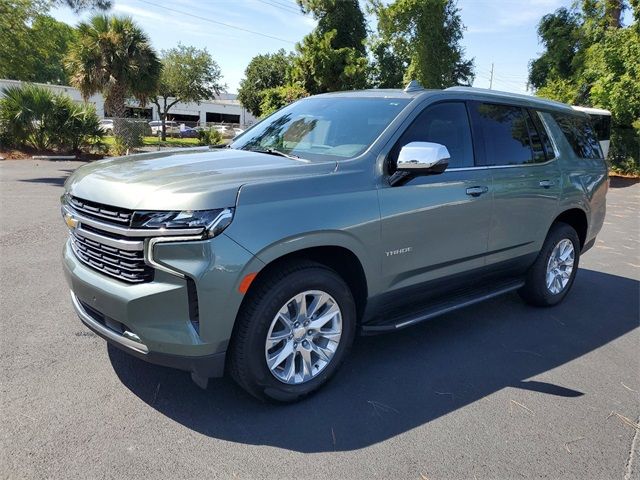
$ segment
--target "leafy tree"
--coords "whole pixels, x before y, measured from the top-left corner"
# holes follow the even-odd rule
[[[162,122],[162,140],[166,140],[166,131],[165,122],[169,111],[177,102],[191,102],[198,103],[202,100],[212,98],[226,87],[221,82],[222,76],[220,68],[207,50],[200,50],[194,47],[180,44],[175,48],[162,52],[162,69],[158,83],[157,96],[151,100],[157,106]]]
[[[143,104],[157,89],[157,84],[161,68],[160,62],[145,33],[128,17],[96,15],[87,22],[80,23],[78,27],[78,41],[73,44],[68,57],[68,67],[71,73],[71,84],[79,89],[85,98],[100,91],[105,96],[105,106],[110,116],[124,117],[126,113],[125,100],[131,96],[136,97]]]
[[[112,0],[50,0],[50,6],[66,6],[72,9],[77,13],[85,10],[89,10],[93,9],[98,10],[109,10],[112,5]]]
[[[336,35],[333,40],[332,45],[334,49],[349,48],[353,48],[361,54],[365,56],[365,42],[367,35],[365,18],[357,0],[296,0],[304,13],[312,13],[313,17],[319,21],[315,32],[323,36],[335,29]]]
[[[414,79],[420,81],[426,88],[443,88],[455,85],[470,85],[473,80],[473,60],[464,59],[464,50],[460,43],[464,29],[457,5],[455,0],[398,0],[386,6],[381,0],[372,0],[373,9],[378,19],[378,30],[383,40],[390,45],[400,58],[408,59],[408,67],[404,76],[405,82]]]
[[[379,38],[371,40],[370,49],[371,61],[368,68],[368,83],[371,88],[399,88],[403,87],[404,75],[408,65],[407,61],[395,52],[390,45]]]
[[[358,89],[364,88],[366,83],[367,59],[360,55],[359,51],[351,47],[334,48],[333,41],[338,33],[334,30],[323,34],[313,32],[305,37],[302,42],[297,45],[299,55],[294,58],[294,65],[291,77],[308,92],[314,94],[343,90]]]
[[[281,86],[268,89],[262,92],[261,112],[263,116],[267,116],[285,106],[301,98],[307,97],[309,94],[301,87],[294,85],[288,85],[286,86]]]
[[[30,34],[32,40],[33,48],[31,52],[33,64],[31,68],[32,73],[28,77],[21,79],[36,82],[68,85],[69,79],[64,67],[64,59],[76,38],[76,33],[74,28],[47,15],[38,15],[32,25]]]
[[[263,113],[260,106],[262,99],[262,95],[265,90],[283,86],[288,83],[291,73],[293,59],[293,55],[282,49],[275,53],[258,55],[252,58],[245,70],[245,78],[241,80],[238,92],[238,99],[244,107],[256,117],[260,117]]]
[[[578,13],[563,7],[550,14],[543,16],[538,26],[538,35],[545,48],[544,53],[538,58],[529,63],[529,83],[535,88],[543,87],[549,77],[569,78],[577,68],[580,60],[578,54],[581,43],[581,19]]]

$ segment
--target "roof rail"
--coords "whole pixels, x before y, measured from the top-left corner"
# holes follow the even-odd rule
[[[564,103],[549,99],[532,95],[500,91],[491,89],[463,86],[455,86],[444,89],[447,91],[474,92],[496,96],[518,98],[530,101],[534,101],[556,107],[570,108],[570,106]]]

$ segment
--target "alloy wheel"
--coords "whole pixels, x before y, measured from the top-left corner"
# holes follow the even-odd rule
[[[336,352],[342,333],[342,315],[340,307],[332,296],[320,290],[309,290],[294,296],[281,307],[272,321],[265,341],[265,358],[270,372],[281,382],[294,385],[304,383],[316,377],[330,363]]]

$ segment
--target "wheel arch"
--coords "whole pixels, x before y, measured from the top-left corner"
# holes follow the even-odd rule
[[[577,233],[580,240],[580,245],[582,249],[585,245],[588,231],[588,222],[587,215],[581,208],[571,208],[566,210],[565,210],[556,217],[552,223],[552,225],[558,223],[564,223],[570,225]]]
[[[267,277],[270,273],[287,264],[302,260],[311,261],[330,268],[340,275],[350,288],[355,302],[358,321],[362,318],[368,297],[368,286],[366,273],[360,258],[349,248],[339,245],[323,245],[319,246],[312,246],[284,253],[279,256],[274,256],[265,262],[265,266],[257,273],[245,295],[245,299],[249,297],[252,291],[261,280]]]

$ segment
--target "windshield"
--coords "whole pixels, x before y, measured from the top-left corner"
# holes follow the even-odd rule
[[[277,151],[309,160],[338,160],[352,158],[364,152],[409,102],[409,99],[373,97],[314,97],[299,101],[275,113],[245,133],[229,146],[235,149],[262,151]]]

